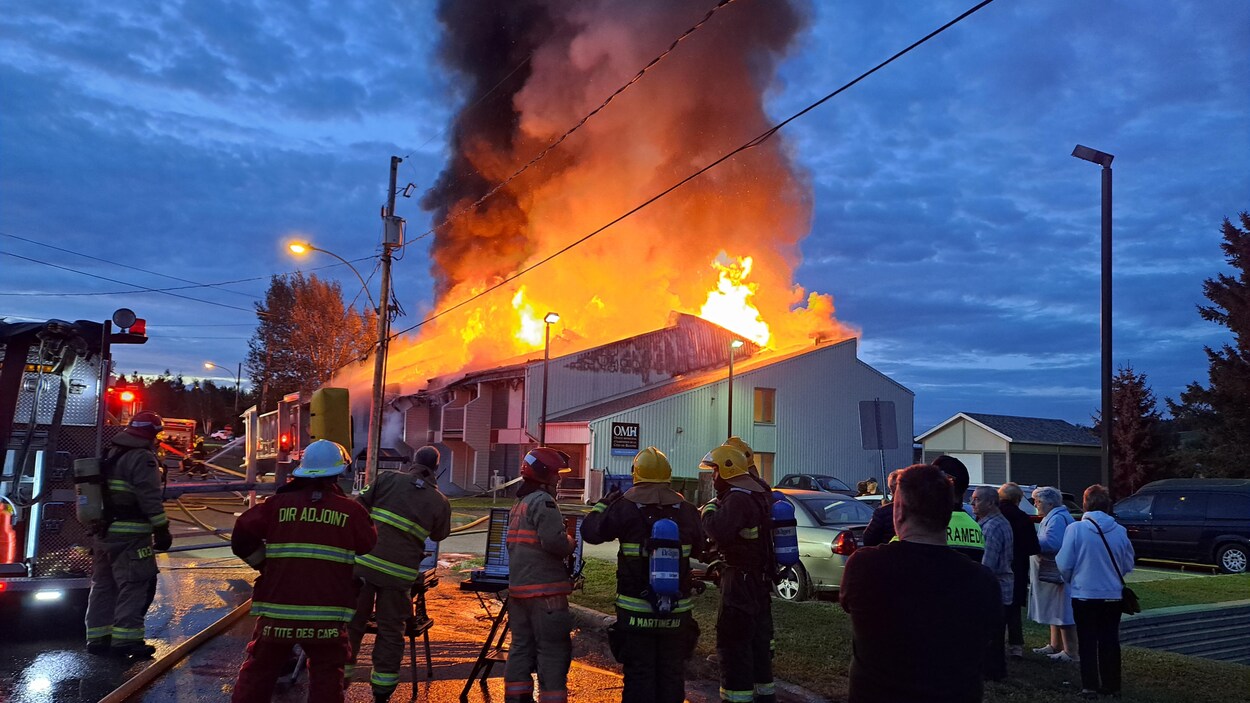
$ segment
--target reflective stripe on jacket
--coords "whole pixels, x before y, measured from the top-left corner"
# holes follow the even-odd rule
[[[628,628],[658,629],[678,627],[683,615],[692,609],[690,563],[691,554],[702,556],[706,543],[697,508],[683,500],[671,505],[640,504],[630,500],[630,493],[609,505],[597,504],[582,522],[582,536],[585,542],[593,545],[619,539],[617,562],[617,597],[616,602],[618,621]],[[659,613],[646,595],[650,590],[650,554],[647,548],[654,522],[666,518],[676,523],[681,544],[679,597],[670,613]]]
[[[373,548],[377,538],[372,522],[363,507],[345,495],[332,479],[295,479],[265,502],[246,511],[236,522],[232,537],[232,552],[254,565],[260,563],[261,573],[254,587],[252,613],[258,616],[282,621],[285,627],[337,625],[350,620],[354,612],[358,588],[353,573],[354,563]],[[263,553],[263,562],[256,557]]]
[[[532,598],[553,595],[567,595],[572,589],[566,559],[573,553],[575,545],[565,530],[563,518],[553,496],[539,489],[519,499],[511,510],[507,538],[509,561],[509,595],[514,598]]]
[[[425,555],[425,542],[427,538],[437,541],[445,539],[450,531],[450,504],[432,481],[408,472],[380,471],[374,483],[363,490],[357,500],[369,513],[377,529],[378,542],[368,556],[357,558],[355,574],[378,586],[408,588],[418,578],[420,565]]]
[[[168,519],[164,511],[160,469],[149,441],[123,433],[114,438],[104,461],[104,483],[111,522],[106,536],[116,538],[131,538],[152,533],[154,528],[168,527]]]

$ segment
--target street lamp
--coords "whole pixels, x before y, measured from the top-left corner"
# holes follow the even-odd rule
[[[728,388],[727,417],[727,437],[733,437],[732,422],[733,388],[733,367],[735,351],[744,345],[743,341],[735,338],[730,342],[729,349],[729,365]]]
[[[560,317],[557,312],[547,312],[543,319],[545,326],[544,358],[541,409],[540,436],[540,445],[545,446],[547,418],[548,378],[550,351],[550,333],[551,325],[559,321]]]
[[[297,255],[302,255],[314,251],[323,253],[332,257],[338,260],[349,268],[356,276],[360,282],[372,308],[377,312],[378,308],[377,304],[373,301],[368,286],[359,271],[348,261],[333,252],[319,248],[306,241],[295,240],[288,243],[288,249],[293,253]]]
[[[239,409],[241,378],[241,362],[239,362],[236,373],[236,387],[234,411],[237,415]],[[210,361],[206,361],[203,368],[207,369],[218,368],[228,373],[229,369],[223,366],[214,363]]]
[[[1102,166],[1101,239],[1101,300],[1100,323],[1101,349],[1101,469],[1103,485],[1111,490],[1113,408],[1112,403],[1112,167],[1113,155],[1077,144],[1071,156]]]

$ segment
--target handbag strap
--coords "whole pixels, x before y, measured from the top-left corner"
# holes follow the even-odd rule
[[[1109,544],[1102,530],[1095,520],[1089,521],[1093,524],[1101,538],[1114,568],[1115,569],[1123,587],[1127,586],[1126,585],[1117,562],[1109,546]]]

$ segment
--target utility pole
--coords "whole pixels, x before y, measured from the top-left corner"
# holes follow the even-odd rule
[[[372,484],[377,476],[381,443],[386,361],[389,334],[390,288],[390,273],[393,249],[402,246],[402,220],[397,220],[394,215],[398,165],[403,161],[401,157],[391,156],[387,203],[383,212],[384,226],[384,236],[382,244],[380,292],[377,323],[378,337],[375,358],[365,480],[367,485]]]

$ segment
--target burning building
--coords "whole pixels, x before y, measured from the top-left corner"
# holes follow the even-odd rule
[[[790,472],[834,475],[849,483],[881,474],[881,467],[896,468],[911,463],[913,393],[857,359],[855,338],[812,345],[785,353],[764,349],[696,316],[676,314],[668,327],[581,351],[555,356],[545,363],[541,354],[497,367],[432,379],[426,389],[397,399],[392,406],[403,416],[403,440],[415,446],[431,442],[443,450],[442,486],[451,492],[477,492],[517,476],[522,457],[544,432],[542,406],[544,373],[547,377],[546,443],[570,454],[574,470],[564,484],[591,499],[600,495],[602,475],[629,476],[632,457],[641,447],[656,446],[668,455],[676,476],[695,480],[701,457],[733,432],[753,446],[762,475],[771,482]],[[890,434],[885,452],[865,450],[860,402],[880,400],[893,411],[882,424]],[[733,364],[732,392],[729,383],[731,356]]]

